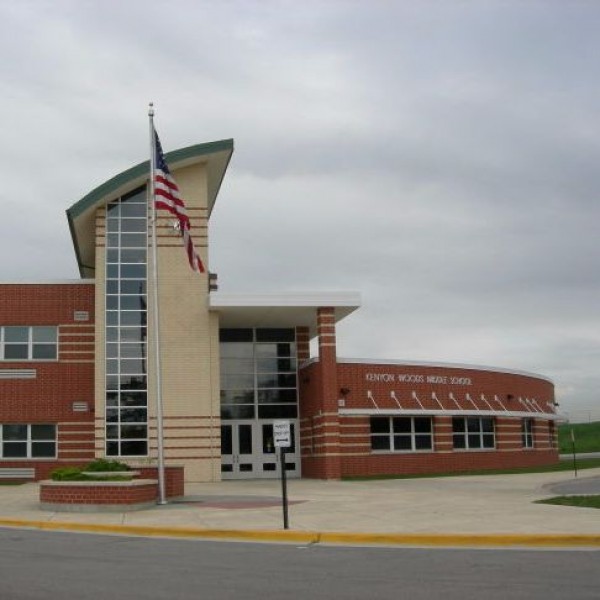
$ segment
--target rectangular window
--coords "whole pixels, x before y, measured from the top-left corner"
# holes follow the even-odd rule
[[[370,424],[371,450],[376,451],[411,452],[424,451],[433,451],[433,434],[432,419],[428,417],[371,417]]]
[[[0,426],[0,458],[6,459],[21,458],[56,458],[56,425],[52,424],[4,424]]]
[[[53,326],[2,326],[0,330],[0,360],[13,361],[35,361],[56,360],[58,353],[58,342],[57,327]]]
[[[494,419],[490,417],[453,417],[452,421],[453,431],[453,448],[470,450],[491,449],[495,449],[495,430]]]
[[[534,420],[530,418],[524,418],[521,423],[522,445],[525,448],[533,448],[534,446],[533,428]]]

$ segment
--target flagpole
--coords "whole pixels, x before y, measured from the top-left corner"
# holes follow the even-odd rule
[[[158,462],[158,475],[159,495],[158,504],[163,505],[167,503],[165,492],[165,470],[164,459],[163,426],[162,382],[161,375],[159,313],[158,290],[158,272],[157,249],[156,222],[155,183],[156,157],[155,131],[153,122],[154,112],[153,103],[150,103],[148,112],[149,120],[150,148],[150,176],[149,180],[150,190],[151,217],[152,231],[152,279],[153,301],[154,356],[156,396],[157,440]]]

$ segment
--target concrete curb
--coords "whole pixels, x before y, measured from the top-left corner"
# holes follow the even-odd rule
[[[12,519],[0,519],[0,527],[8,527],[58,531],[69,531],[85,533],[111,534],[154,537],[224,540],[282,543],[353,545],[417,546],[438,547],[585,547],[600,548],[600,535],[596,534],[398,534],[372,533],[320,532],[280,530],[232,530],[133,526]]]

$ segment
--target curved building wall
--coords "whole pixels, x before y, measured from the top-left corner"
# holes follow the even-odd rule
[[[324,404],[318,396],[319,383],[326,368],[317,360],[305,364],[301,376],[301,407],[303,439],[303,473],[309,476],[326,477],[328,463],[339,463],[340,476],[361,476],[390,474],[438,473],[551,464],[558,460],[556,439],[554,386],[551,381],[539,375],[480,366],[338,359],[336,369],[338,394],[336,411],[322,411]],[[328,435],[335,429],[337,436]]]

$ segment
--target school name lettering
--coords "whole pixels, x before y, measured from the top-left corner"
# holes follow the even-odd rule
[[[365,376],[366,381],[371,382],[396,383],[412,383],[417,384],[422,383],[444,385],[459,385],[468,386],[472,385],[472,380],[468,377],[464,377],[440,375],[406,374],[376,373],[366,373]]]

